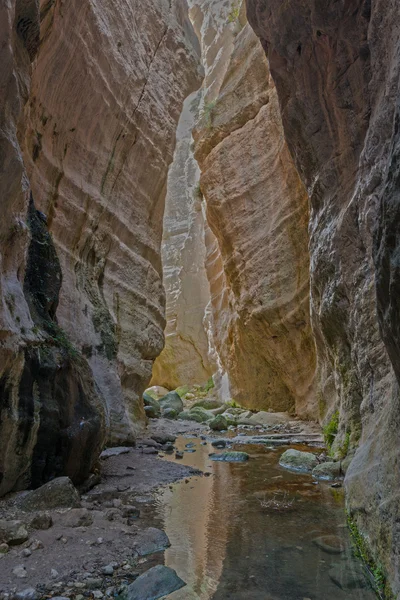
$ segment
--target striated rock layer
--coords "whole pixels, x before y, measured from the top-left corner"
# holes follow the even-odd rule
[[[318,350],[320,404],[325,413],[339,409],[339,432],[334,447],[339,454],[349,445],[358,447],[346,477],[348,506],[378,559],[386,568],[396,596],[400,595],[400,503],[399,440],[400,408],[398,386],[400,380],[399,359],[398,257],[399,253],[399,185],[398,166],[399,136],[400,4],[393,0],[353,0],[345,3],[288,0],[283,6],[281,0],[247,0],[248,16],[267,53],[278,92],[286,138],[297,167],[310,195],[311,304],[313,324]]]
[[[268,63],[257,38],[245,19],[244,11],[214,1],[195,6],[195,28],[201,31],[203,62],[205,67],[204,98],[199,120],[194,131],[195,154],[201,169],[200,186],[206,202],[208,223],[215,238],[207,237],[208,253],[207,266],[213,301],[215,344],[229,377],[232,397],[242,405],[251,408],[294,411],[301,415],[315,418],[317,412],[314,388],[315,352],[309,315],[308,198],[285,144],[276,91],[269,74]]]
[[[151,365],[163,346],[164,296],[161,280],[160,244],[166,179],[175,144],[175,131],[184,98],[199,85],[197,42],[188,18],[185,1],[158,0],[150,5],[142,0],[110,2],[81,0],[66,3],[31,0],[11,0],[0,8],[1,64],[0,134],[2,219],[0,226],[1,274],[0,355],[0,493],[40,483],[64,472],[78,482],[87,475],[104,443],[132,442],[143,412],[139,399],[151,376]]]

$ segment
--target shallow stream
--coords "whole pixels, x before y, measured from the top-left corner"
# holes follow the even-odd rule
[[[176,442],[178,448],[185,451],[182,463],[201,469],[211,475],[195,477],[172,485],[157,494],[155,510],[172,545],[165,553],[165,564],[174,569],[188,585],[168,598],[179,600],[372,600],[377,597],[370,588],[367,577],[363,578],[360,563],[354,558],[346,523],[342,489],[332,488],[329,483],[316,483],[310,475],[293,473],[278,466],[280,454],[288,447],[271,449],[260,446],[241,446],[233,449],[244,450],[250,454],[250,460],[245,463],[212,462],[208,455],[217,450],[195,438],[179,437]],[[323,549],[317,545],[318,539],[325,536],[333,536],[334,548]],[[343,582],[352,589],[342,589],[333,579]],[[187,452],[186,444],[193,442],[195,452]],[[176,460],[172,455],[161,460]]]

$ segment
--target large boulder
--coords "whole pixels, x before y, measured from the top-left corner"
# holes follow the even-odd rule
[[[341,470],[341,466],[340,462],[326,462],[319,464],[313,469],[312,474],[316,479],[327,480],[333,480],[338,479],[342,476]]]
[[[29,536],[27,530],[25,526],[22,522],[18,520],[14,520],[10,521],[4,519],[0,519],[0,543],[5,543],[11,546],[21,544],[27,540]]]
[[[307,472],[311,473],[318,463],[316,456],[314,454],[293,449],[289,449],[283,453],[280,459],[279,464],[283,467],[290,470],[294,471],[303,472]]]
[[[178,414],[182,412],[184,408],[182,400],[178,393],[174,392],[170,392],[160,399],[159,402],[161,409],[162,413],[168,408],[175,410]]]
[[[150,569],[140,576],[131,584],[123,595],[123,600],[155,600],[168,595],[186,585],[184,581],[180,579],[174,570],[168,567],[162,565],[158,565]]]
[[[53,480],[35,490],[29,492],[20,499],[19,503],[19,507],[24,511],[46,510],[56,508],[78,508],[81,506],[79,493],[68,477],[61,477]]]

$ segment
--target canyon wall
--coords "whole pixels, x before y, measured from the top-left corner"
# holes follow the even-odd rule
[[[310,197],[311,311],[318,356],[318,392],[320,406],[328,416],[337,409],[339,416],[339,431],[334,446],[336,453],[345,453],[348,447],[357,449],[346,476],[348,508],[379,562],[384,565],[397,598],[400,593],[400,505],[399,430],[400,421],[399,384],[398,232],[399,180],[398,160],[399,144],[400,7],[397,1],[359,0],[320,3],[316,1],[247,0],[248,17],[268,56],[271,72],[277,87],[285,134],[290,150]]]
[[[0,435],[0,493],[40,483],[63,472],[79,483],[88,474],[104,443],[132,442],[143,415],[140,397],[151,376],[152,362],[163,347],[164,295],[161,279],[160,245],[167,172],[173,155],[176,127],[185,97],[200,85],[197,44],[184,1],[157,0],[150,5],[142,0],[110,2],[10,0],[0,7],[0,31],[2,40],[0,125],[2,221],[0,227],[1,260]]]
[[[305,417],[317,418],[318,410],[314,388],[315,366],[315,350],[309,315],[308,196],[295,168],[284,139],[276,90],[269,73],[268,64],[258,39],[247,23],[243,3],[192,2],[191,14],[201,39],[205,77],[199,117],[194,130],[195,152],[201,171],[200,185],[206,204],[207,223],[211,230],[207,236],[208,253],[207,268],[211,287],[215,344],[230,381],[231,396],[242,405],[251,408],[291,411]]]

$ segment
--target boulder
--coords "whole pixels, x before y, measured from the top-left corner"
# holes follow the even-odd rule
[[[152,406],[144,406],[144,410],[147,417],[147,418],[151,419],[155,419],[160,417],[162,415]]]
[[[178,414],[182,412],[184,408],[182,400],[178,393],[174,392],[170,392],[159,400],[160,407],[162,413],[168,408],[175,410]]]
[[[53,523],[51,515],[49,513],[43,512],[45,513],[40,513],[36,515],[31,519],[30,524],[29,524],[32,529],[41,530],[47,530],[52,527]]]
[[[124,446],[120,447],[114,447],[108,448],[104,450],[103,451],[100,456],[101,459],[105,459],[124,454],[131,452],[132,448],[128,446]]]
[[[185,420],[194,421],[198,423],[204,423],[212,419],[213,419],[214,415],[205,409],[200,407],[196,407],[188,411],[184,411],[178,415],[178,419]]]
[[[280,459],[279,464],[285,468],[293,471],[311,473],[318,463],[318,461],[314,454],[293,449],[289,449],[283,453]]]
[[[211,443],[212,446],[218,448],[225,448],[226,446],[226,440],[220,439],[218,440],[213,440]]]
[[[26,528],[23,522],[18,520],[10,520],[0,519],[0,543],[4,543],[10,546],[17,545],[21,544],[27,540],[29,536]]]
[[[212,461],[233,462],[245,462],[249,460],[249,455],[244,452],[240,452],[233,451],[229,452],[217,453],[208,454]]]
[[[316,479],[327,480],[333,480],[341,478],[341,467],[340,462],[325,462],[320,464],[319,464],[313,469],[312,474]]]
[[[212,410],[216,409],[221,408],[221,402],[215,399],[209,398],[205,398],[200,400],[199,400],[193,404],[192,408],[200,407],[205,409],[208,410]]]
[[[24,511],[46,510],[56,508],[75,508],[80,507],[80,497],[78,492],[68,477],[60,477],[49,482],[35,490],[28,492],[19,502],[19,507]]]
[[[171,408],[166,408],[163,412],[163,417],[167,419],[174,420],[176,420],[178,417],[178,413],[175,409]]]
[[[151,418],[156,418],[160,416],[161,414],[161,407],[159,401],[151,396],[145,392],[143,395],[143,401],[145,409],[146,415]],[[153,416],[152,417],[149,413],[151,412]]]
[[[150,527],[139,532],[134,541],[134,554],[137,556],[146,556],[164,550],[170,546],[170,542],[168,537],[165,532],[156,528]]]
[[[293,419],[287,412],[272,412],[260,411],[260,412],[252,414],[248,416],[244,414],[241,415],[241,418],[247,418],[253,425],[273,426],[287,423]]]
[[[176,439],[176,436],[166,433],[156,433],[158,434],[153,434],[151,437],[154,441],[162,445],[166,444],[167,443],[174,443]]]
[[[87,527],[93,525],[93,517],[90,511],[85,508],[78,508],[76,509],[71,509],[67,514],[63,516],[63,525],[66,527],[76,528],[79,527]]]
[[[123,596],[123,600],[156,600],[162,597],[170,594],[186,585],[184,581],[180,579],[174,570],[161,564],[150,569],[140,576],[129,586]]]
[[[209,423],[209,426],[211,430],[218,431],[222,431],[227,429],[228,425],[228,423],[224,416],[220,415],[216,415]]]
[[[145,390],[144,394],[145,394],[156,400],[158,400],[163,397],[169,393],[169,391],[167,388],[160,386],[153,386]]]

